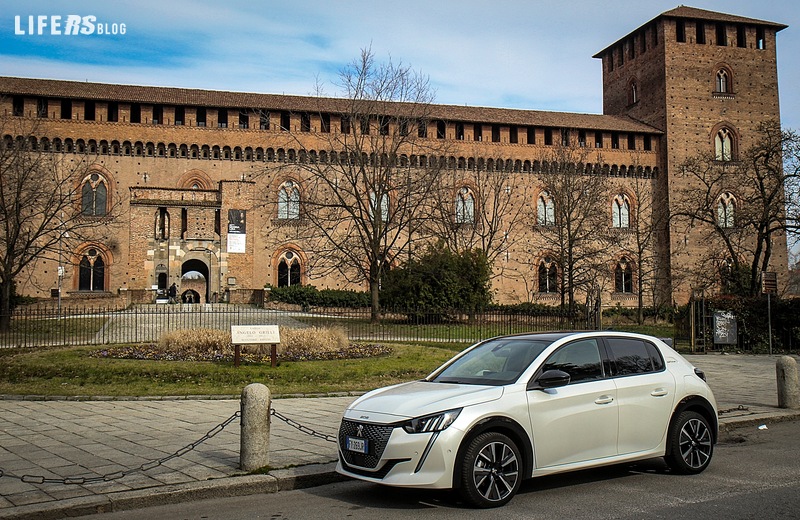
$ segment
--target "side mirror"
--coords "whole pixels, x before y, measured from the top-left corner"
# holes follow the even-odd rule
[[[538,379],[532,382],[528,387],[529,390],[555,388],[568,385],[572,377],[566,372],[559,370],[548,370],[541,374]]]

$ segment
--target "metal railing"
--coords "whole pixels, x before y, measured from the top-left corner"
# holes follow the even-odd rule
[[[314,326],[344,328],[352,341],[474,342],[488,337],[519,332],[592,328],[585,316],[573,315],[557,311],[532,314],[517,314],[501,312],[484,312],[480,313],[450,312],[446,314],[383,312],[380,320],[371,322],[369,309],[316,308],[304,310],[280,310],[229,304],[159,304],[134,306],[121,310],[89,307],[77,308],[26,307],[16,309],[11,319],[10,331],[0,332],[0,348],[19,347],[156,343],[163,333],[178,330],[216,329],[229,330],[232,325],[277,325],[295,328]]]

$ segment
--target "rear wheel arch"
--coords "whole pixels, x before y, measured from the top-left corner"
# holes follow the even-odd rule
[[[473,426],[462,440],[457,453],[453,470],[453,488],[457,490],[461,485],[459,477],[465,454],[472,440],[482,433],[491,432],[497,432],[505,435],[513,441],[521,452],[523,465],[522,474],[525,479],[531,474],[533,466],[533,449],[531,441],[525,430],[515,421],[506,417],[491,417],[483,420]]]
[[[705,470],[711,462],[714,450],[713,429],[707,417],[694,409],[689,408],[679,413],[676,420],[671,424],[667,440],[668,446],[667,453],[664,458],[671,469],[678,474],[696,474]]]
[[[710,424],[714,443],[716,443],[718,438],[718,418],[713,406],[704,398],[700,396],[689,396],[680,401],[673,411],[670,421],[668,431],[672,429],[682,412],[687,411],[693,411],[703,416]],[[667,449],[668,456],[670,448],[668,444]]]

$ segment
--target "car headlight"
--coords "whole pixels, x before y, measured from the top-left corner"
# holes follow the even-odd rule
[[[455,421],[462,409],[458,409],[450,410],[422,417],[412,419],[402,426],[407,433],[417,433],[438,432],[443,430],[450,426]]]

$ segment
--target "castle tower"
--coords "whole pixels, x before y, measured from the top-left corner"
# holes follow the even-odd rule
[[[735,161],[738,153],[754,145],[759,139],[758,127],[763,121],[780,121],[776,52],[776,34],[787,26],[776,23],[681,6],[660,15],[596,54],[603,61],[603,114],[623,115],[648,124],[663,132],[660,149],[664,174],[654,181],[662,214],[675,205],[684,181],[675,173],[688,158],[704,155],[726,161]],[[701,233],[664,224],[659,237],[659,263],[662,267],[662,295],[680,303],[687,301],[693,288],[686,274],[699,267],[698,259],[711,255]],[[788,263],[786,240],[783,236],[775,245],[771,261],[776,271],[786,273]],[[708,272],[710,278],[717,274]]]

